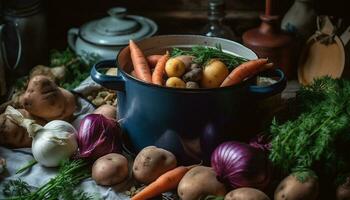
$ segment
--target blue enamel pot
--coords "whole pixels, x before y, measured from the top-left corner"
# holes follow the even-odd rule
[[[155,145],[172,151],[182,161],[208,158],[213,148],[222,141],[230,139],[245,140],[255,135],[249,128],[254,127],[255,121],[254,110],[259,102],[274,95],[278,94],[286,87],[286,80],[282,71],[277,69],[267,73],[278,81],[274,84],[263,87],[256,86],[254,78],[244,81],[240,84],[228,87],[209,89],[183,89],[163,87],[143,82],[129,75],[132,70],[129,47],[125,47],[117,54],[117,60],[107,60],[99,62],[92,68],[91,76],[94,81],[110,89],[117,90],[117,116],[123,131],[127,136],[129,147],[136,152],[149,145]],[[146,39],[137,43],[145,55],[162,54],[173,47],[182,48],[188,48],[195,45],[215,46],[219,43],[225,52],[239,55],[248,59],[257,59],[256,54],[249,49],[235,42],[225,39],[193,35],[164,35]],[[101,68],[118,67],[117,76],[108,76],[101,73]]]

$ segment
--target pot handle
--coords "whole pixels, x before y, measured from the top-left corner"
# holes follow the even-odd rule
[[[267,97],[272,96],[283,91],[285,89],[287,82],[287,80],[282,70],[280,69],[273,69],[275,70],[264,72],[263,75],[278,77],[280,77],[279,78],[276,83],[266,86],[261,86],[253,85],[249,86],[249,90],[251,94],[260,96]]]
[[[125,81],[123,77],[119,75],[115,76],[111,76],[103,74],[97,71],[100,69],[106,68],[110,68],[111,66],[115,66],[116,62],[116,60],[104,60],[97,63],[93,66],[90,74],[92,79],[97,83],[109,89],[120,91],[124,91],[125,89]]]
[[[77,28],[72,28],[68,30],[67,39],[69,47],[74,51],[76,51],[76,45],[75,47],[76,40],[78,36],[79,32],[79,29]]]

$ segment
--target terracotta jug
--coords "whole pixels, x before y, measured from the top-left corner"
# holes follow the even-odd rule
[[[272,62],[278,67],[282,69],[286,75],[288,79],[294,79],[296,76],[296,65],[293,50],[294,46],[292,42],[292,37],[288,34],[281,31],[280,26],[280,20],[279,16],[275,15],[271,15],[271,0],[266,0],[266,7],[265,14],[260,16],[262,22],[260,26],[249,30],[244,33],[242,37],[244,45],[253,50],[258,56],[264,58],[268,58]]]

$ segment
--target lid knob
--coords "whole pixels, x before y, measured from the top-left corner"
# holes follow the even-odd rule
[[[140,29],[140,26],[138,22],[132,18],[127,17],[127,9],[123,7],[115,7],[113,8],[112,8],[107,11],[110,16],[102,19],[98,21],[96,26],[96,31],[100,33],[101,35],[110,36],[117,36],[130,34],[135,32]]]
[[[124,18],[127,12],[127,9],[123,7],[115,7],[113,8],[112,8],[107,11],[110,16],[116,18]]]

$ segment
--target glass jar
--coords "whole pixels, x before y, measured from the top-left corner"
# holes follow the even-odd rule
[[[235,34],[231,29],[231,28],[224,24],[223,22],[225,15],[225,5],[224,0],[208,0],[208,24],[201,30],[201,34],[206,36],[213,37],[219,37],[233,40],[237,40],[237,36]]]

